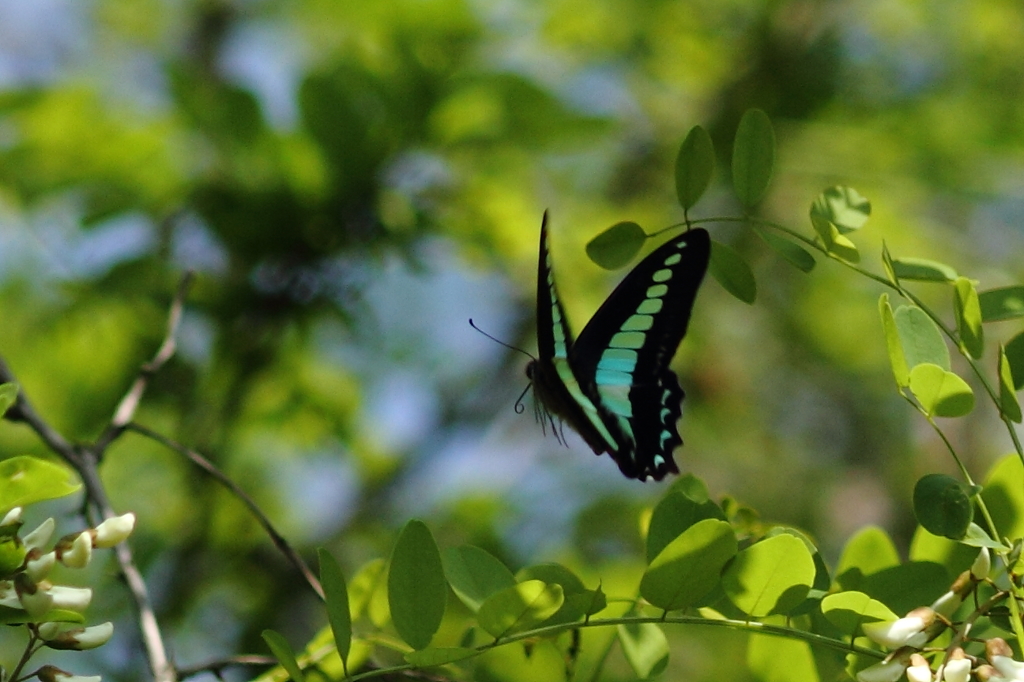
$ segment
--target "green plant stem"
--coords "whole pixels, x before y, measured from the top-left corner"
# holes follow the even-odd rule
[[[476,647],[478,654],[495,648],[520,641],[556,635],[573,629],[589,627],[604,627],[645,623],[690,625],[722,627],[804,641],[813,646],[818,646],[845,653],[853,653],[883,661],[887,654],[881,651],[870,649],[840,640],[810,632],[783,626],[731,619],[711,619],[698,616],[682,616],[624,617],[591,620],[584,624],[578,622],[561,624],[538,628],[513,635]],[[411,663],[369,671],[351,676],[351,682],[414,669]]]

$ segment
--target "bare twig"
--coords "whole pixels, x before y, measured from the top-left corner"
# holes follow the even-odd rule
[[[123,430],[126,425],[133,419],[150,380],[173,355],[176,349],[176,336],[183,312],[185,298],[194,278],[193,271],[187,271],[180,281],[169,311],[165,336],[161,345],[152,359],[141,367],[134,382],[117,407],[110,423],[94,444],[94,448],[101,455],[109,445]]]
[[[252,499],[239,486],[207,459],[195,451],[150,429],[135,422],[125,425],[126,430],[133,431],[151,439],[183,455],[225,487],[245,505],[271,538],[274,544],[297,569],[320,598],[324,599],[324,592],[318,579],[302,558],[273,526],[269,519]]]
[[[268,666],[277,664],[277,660],[271,656],[253,655],[241,655],[208,662],[200,665],[179,669],[180,678],[184,679],[204,673],[210,673],[219,679],[225,669],[242,666]]]

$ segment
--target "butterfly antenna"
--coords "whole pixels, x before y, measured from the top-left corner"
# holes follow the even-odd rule
[[[532,386],[532,382],[530,382],[521,394],[517,400],[514,406],[514,410],[516,414],[523,414],[525,410],[525,406],[523,402],[523,399]]]
[[[484,331],[475,325],[474,321],[470,317],[469,324],[472,328],[491,340],[511,350],[519,352],[527,356],[532,360],[536,360],[536,358],[526,351],[522,349],[504,342]],[[521,410],[517,410],[517,413],[521,413]]]

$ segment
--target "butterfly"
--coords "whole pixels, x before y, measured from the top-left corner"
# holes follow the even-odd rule
[[[695,298],[708,266],[711,241],[705,229],[691,229],[654,250],[632,269],[595,313],[577,338],[573,338],[554,280],[545,212],[541,228],[537,288],[537,320],[539,357],[528,364],[526,372],[533,385],[539,419],[549,422],[557,435],[554,416],[569,424],[597,454],[609,453],[627,478],[660,480],[668,473],[680,473],[672,454],[675,447],[683,443],[676,426],[684,394],[669,364],[686,332]]]

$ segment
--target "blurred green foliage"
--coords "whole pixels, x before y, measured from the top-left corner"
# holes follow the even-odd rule
[[[176,359],[157,376],[137,420],[205,453],[251,494],[307,557],[326,544],[347,572],[385,552],[408,515],[428,518],[441,546],[477,544],[512,566],[554,559],[612,585],[635,558],[639,517],[661,489],[622,480],[608,458],[593,459],[577,440],[567,451],[510,410],[523,384],[521,359],[462,327],[471,316],[509,341],[531,349],[536,238],[542,211],[551,209],[559,283],[577,331],[611,288],[613,278],[585,260],[584,245],[605,227],[629,219],[651,229],[680,221],[671,169],[685,131],[700,123],[725,154],[745,109],[761,107],[775,123],[779,156],[760,214],[811,235],[807,206],[827,186],[850,183],[872,199],[874,217],[857,238],[863,264],[876,272],[883,238],[893,254],[936,258],[992,287],[1019,282],[1024,162],[1024,21],[1012,0],[986,0],[960,5],[896,2],[607,0],[491,3],[468,0],[185,2],[98,0],[65,12],[67,3],[50,0],[37,9],[0,4],[0,34],[26,30],[22,41],[0,41],[0,350],[42,416],[71,439],[93,439],[164,332],[166,307],[184,268],[197,269]],[[685,388],[681,466],[766,515],[807,529],[831,558],[849,535],[868,522],[884,525],[904,548],[914,527],[909,505],[914,480],[927,471],[954,471],[936,437],[920,428],[894,392],[876,305],[879,289],[832,264],[798,273],[749,232],[721,225],[713,233],[752,263],[759,288],[755,307],[742,305],[709,280],[676,362]],[[239,651],[264,651],[259,632],[273,626],[299,641],[323,625],[316,601],[237,502],[175,454],[128,434],[111,449],[102,471],[117,508],[140,516],[134,542],[178,663],[191,665]],[[707,680],[736,672],[722,652],[734,634],[671,632],[672,673]],[[989,429],[996,413],[978,409],[953,432],[970,468],[979,473],[1009,446]],[[727,193],[729,159],[719,156],[709,195],[690,217],[742,213]],[[25,428],[0,428],[3,454],[45,451]],[[143,664],[136,659],[107,663],[109,679],[136,679]],[[606,680],[629,677],[623,661],[608,661]],[[121,602],[95,606],[131,622]],[[502,662],[509,676],[530,661]]]

